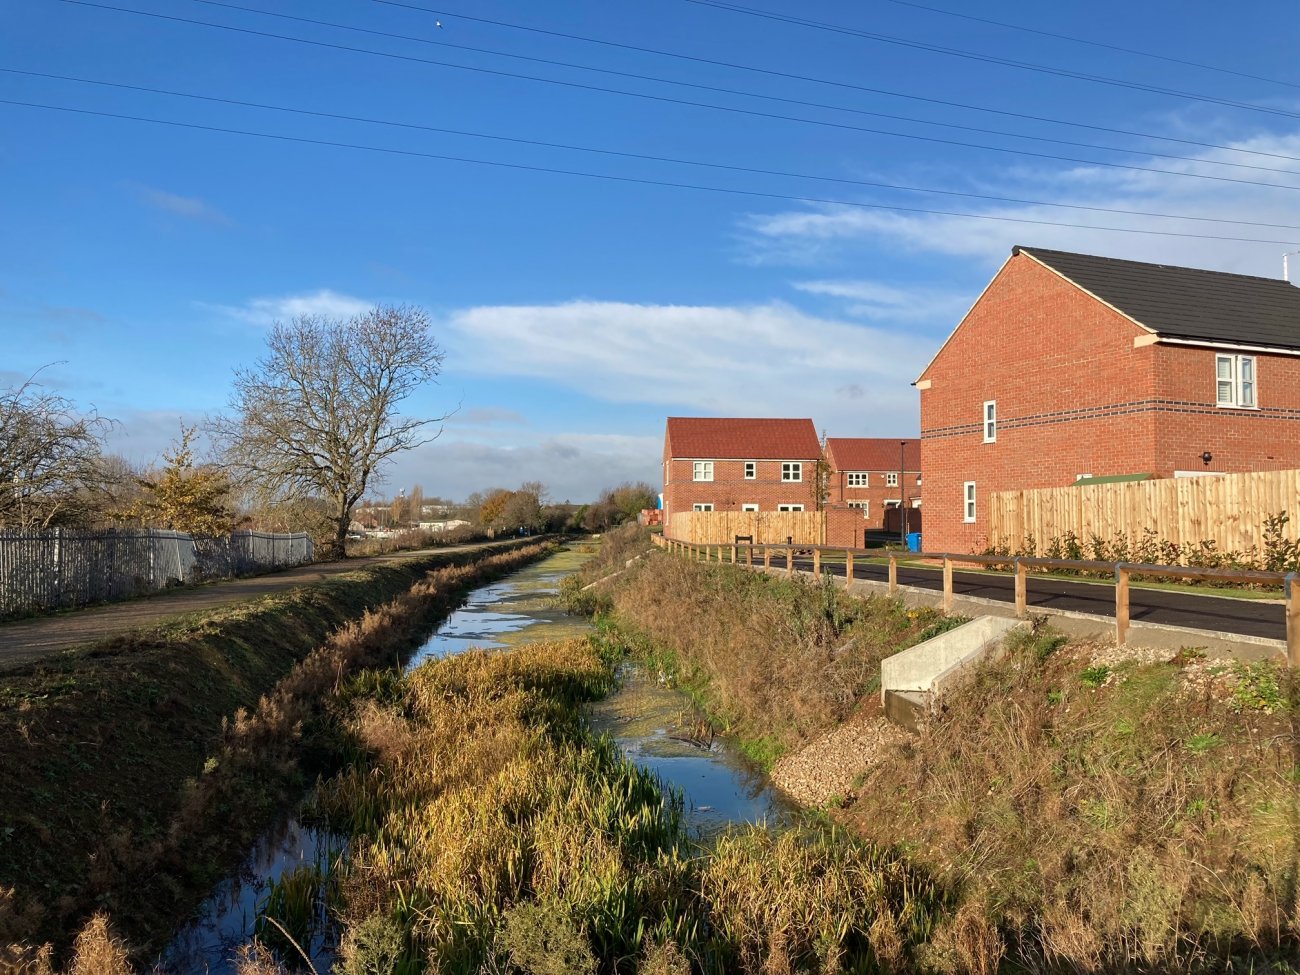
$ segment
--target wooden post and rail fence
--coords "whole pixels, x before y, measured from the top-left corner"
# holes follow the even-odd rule
[[[1295,572],[1280,572],[1026,557],[959,555],[944,553],[902,553],[892,551],[886,554],[888,591],[892,596],[898,592],[898,562],[901,557],[942,563],[942,608],[950,613],[954,603],[953,565],[976,565],[993,569],[1009,568],[1014,575],[1015,611],[1019,618],[1028,616],[1028,569],[1083,571],[1112,574],[1115,580],[1115,636],[1117,644],[1126,645],[1130,626],[1130,580],[1135,576],[1207,580],[1226,583],[1282,587],[1285,601],[1287,660],[1290,667],[1300,667],[1300,579]],[[784,575],[794,576],[797,557],[810,557],[813,575],[820,577],[824,554],[844,557],[846,584],[855,581],[855,559],[880,559],[880,552],[839,546],[788,544],[756,544],[739,536],[731,543],[701,543],[654,535],[655,544],[672,554],[696,561],[739,564],[742,551],[747,568],[755,565],[756,552],[760,555],[763,569],[772,571],[773,553],[784,555]]]

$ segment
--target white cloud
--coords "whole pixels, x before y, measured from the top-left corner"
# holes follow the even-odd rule
[[[900,205],[964,211],[1001,219],[989,220],[824,205],[748,216],[741,225],[754,261],[804,264],[812,254],[823,260],[866,246],[977,259],[984,267],[1001,263],[1014,243],[1265,275],[1279,275],[1281,251],[1300,246],[1300,230],[1109,213],[1030,204],[990,204],[950,197],[911,195],[898,198]],[[1064,171],[1003,170],[993,183],[954,179],[945,188],[1079,206],[1186,215],[1268,224],[1300,224],[1300,219],[1285,216],[1299,212],[1300,180],[1284,175],[1215,165],[1227,161],[1300,171],[1300,164],[1220,150],[1205,150],[1191,162],[1131,156],[1134,164],[1184,173],[1281,184],[1273,187],[1080,165]],[[1300,158],[1300,135],[1263,135],[1230,143],[1234,148]],[[1101,226],[1128,231],[1171,231],[1205,238],[1108,231]],[[1215,240],[1207,237],[1250,238],[1267,241]]]
[[[139,199],[147,204],[170,214],[194,221],[205,222],[226,226],[232,223],[231,219],[219,209],[197,197],[190,197],[147,186],[135,186],[133,190]]]
[[[365,313],[375,306],[373,302],[340,293],[327,289],[322,289],[313,293],[255,298],[240,306],[211,306],[231,316],[256,325],[270,325],[277,321],[287,321],[299,316],[322,316],[336,318],[348,318]]]
[[[471,371],[541,378],[608,402],[655,404],[670,412],[739,415],[809,416],[838,435],[878,432],[887,436],[916,430],[917,396],[909,384],[926,361],[930,343],[916,341],[914,327],[906,333],[810,315],[780,301],[746,307],[646,305],[611,302],[576,301],[557,305],[477,307],[454,313],[447,323],[457,339],[459,366]]]
[[[845,313],[857,317],[890,322],[954,322],[970,304],[969,295],[924,287],[903,288],[870,280],[815,280],[792,283],[795,289],[805,293],[842,300]]]

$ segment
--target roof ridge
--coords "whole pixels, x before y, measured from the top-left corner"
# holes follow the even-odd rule
[[[1015,245],[1012,249],[1012,256],[1024,252],[1034,255],[1060,254],[1072,257],[1080,257],[1100,261],[1138,265],[1145,267],[1195,272],[1201,274],[1226,276],[1273,283],[1291,285],[1284,279],[1261,275],[1254,275],[1174,264],[1161,263],[1100,255],[1033,246]]]

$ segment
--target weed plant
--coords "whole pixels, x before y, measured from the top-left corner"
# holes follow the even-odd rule
[[[405,678],[403,696],[385,705],[358,699],[352,730],[366,757],[317,789],[319,818],[352,834],[352,854],[341,879],[344,934],[338,971],[346,975],[374,972],[506,973],[633,972],[769,973],[779,971],[871,972],[906,963],[944,905],[936,887],[895,856],[823,827],[806,826],[775,836],[760,828],[740,830],[707,853],[692,846],[683,818],[682,799],[622,756],[611,740],[589,735],[578,706],[610,690],[619,653],[606,641],[585,639],[525,645],[505,653],[472,652],[426,664]]]

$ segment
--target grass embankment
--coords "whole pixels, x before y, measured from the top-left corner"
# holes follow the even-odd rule
[[[533,545],[502,553],[469,552],[420,557],[362,569],[313,585],[122,637],[7,675],[0,693],[0,909],[0,968],[6,945],[52,943],[62,948],[91,910],[103,909],[137,949],[155,948],[214,880],[236,862],[268,820],[305,786],[330,750],[320,708],[339,680],[354,668],[390,666],[471,588],[539,556],[546,546]]]
[[[875,970],[904,963],[927,933],[939,900],[935,887],[890,855],[822,829],[797,829],[775,837],[756,827],[725,838],[708,854],[691,849],[678,798],[664,793],[656,779],[624,759],[610,740],[592,738],[580,717],[580,704],[610,690],[617,656],[588,638],[526,645],[504,652],[472,652],[425,664],[398,682],[357,693],[351,727],[359,748],[355,765],[317,789],[317,809],[323,821],[351,836],[351,856],[331,882],[344,933],[339,971],[348,975],[376,972],[654,973],[661,975]]]
[[[915,738],[884,746],[835,817],[866,838],[904,850],[910,863],[956,893],[957,902],[922,955],[927,966],[942,972],[991,972],[1008,963],[1036,971],[1209,971],[1236,957],[1238,970],[1269,960],[1283,972],[1300,947],[1300,726],[1300,691],[1293,676],[1269,663],[1217,673],[1187,652],[1174,663],[1095,663],[1094,648],[1065,646],[1063,638],[1041,629],[1016,641],[1004,661],[990,666]],[[745,736],[770,732],[778,747],[797,747],[818,729],[875,704],[879,659],[914,640],[919,624],[899,602],[878,598],[852,601],[812,584],[655,556],[620,581],[610,600],[616,623],[653,659],[666,655],[703,699]]]

